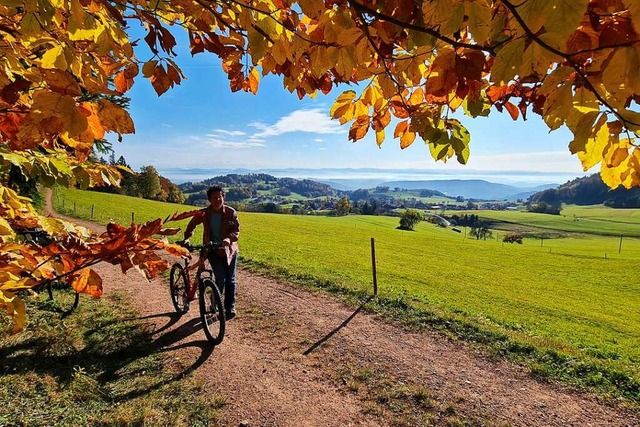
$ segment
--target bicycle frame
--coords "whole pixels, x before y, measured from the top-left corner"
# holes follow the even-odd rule
[[[221,293],[212,270],[204,267],[210,250],[222,248],[217,245],[194,246],[188,245],[182,245],[190,251],[200,250],[197,263],[191,265],[189,256],[183,257],[183,263],[175,263],[171,269],[170,278],[170,292],[173,304],[177,312],[183,314],[189,311],[189,306],[191,302],[197,299],[199,303],[200,317],[205,335],[209,341],[215,345],[223,341],[225,326],[225,316]],[[195,276],[192,271],[196,270]]]
[[[189,301],[194,301],[198,290],[199,284],[204,279],[203,275],[208,275],[211,279],[213,276],[213,270],[205,268],[205,262],[207,262],[207,249],[201,249],[198,260],[196,264],[190,265],[190,257],[183,257],[184,261],[184,267],[186,275],[186,285]],[[193,275],[192,276],[191,271],[195,269],[197,274]]]

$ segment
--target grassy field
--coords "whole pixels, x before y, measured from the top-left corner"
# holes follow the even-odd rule
[[[620,238],[592,235],[549,240],[525,239],[523,245],[502,244],[500,237],[479,241],[423,221],[414,232],[397,230],[398,218],[366,216],[328,217],[240,213],[242,265],[300,283],[327,288],[335,292],[361,298],[372,289],[370,239],[375,237],[379,291],[379,298],[368,304],[370,309],[389,313],[400,321],[415,327],[426,326],[481,345],[489,351],[515,359],[530,366],[535,373],[616,396],[622,395],[639,405],[640,401],[640,273],[636,266],[640,257],[640,240],[625,238],[618,254]],[[77,206],[95,204],[94,212],[110,212],[111,216],[124,222],[130,221],[132,208],[139,219],[158,218],[188,207],[64,189],[56,199],[58,209],[64,197],[67,209],[75,199]],[[601,221],[606,232],[617,227],[617,223]]]
[[[640,237],[640,209],[614,209],[602,206],[580,206],[570,205],[563,208],[560,215],[547,215],[521,211],[505,211],[483,210],[463,211],[457,212],[449,211],[448,215],[455,214],[461,215],[468,214],[474,214],[483,219],[488,219],[493,222],[492,227],[508,229],[514,229],[513,225],[537,227],[549,230],[558,230],[567,232],[630,237]]]
[[[162,352],[153,335],[146,327],[125,296],[114,294],[98,300],[82,297],[78,310],[63,320],[44,297],[29,298],[27,305],[29,320],[27,330],[11,337],[5,324],[0,325],[0,400],[0,426],[209,426],[220,425],[219,412],[224,403],[224,398],[205,393],[203,382],[196,379],[168,353]]]

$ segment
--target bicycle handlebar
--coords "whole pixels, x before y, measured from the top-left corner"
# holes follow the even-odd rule
[[[212,250],[223,249],[224,245],[221,243],[213,243],[211,242],[205,245],[193,245],[189,243],[181,242],[176,243],[191,252],[193,252],[199,250]]]

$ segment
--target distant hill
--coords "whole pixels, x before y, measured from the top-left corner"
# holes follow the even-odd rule
[[[470,198],[482,200],[512,200],[525,199],[531,195],[544,189],[553,188],[557,184],[550,184],[534,187],[525,187],[525,188],[502,184],[493,183],[483,180],[469,180],[454,179],[450,180],[401,181],[389,181],[382,184],[391,188],[399,187],[409,189],[429,189],[441,192],[451,197],[463,196],[466,200]]]
[[[585,205],[603,204],[610,207],[629,208],[636,208],[640,207],[640,189],[636,188],[628,190],[621,186],[616,189],[612,190],[603,182],[599,174],[593,174],[593,175],[576,179],[568,182],[554,189],[548,189],[537,193],[531,196],[529,200],[533,203],[544,202],[551,205],[564,203],[568,204]]]
[[[206,191],[212,185],[220,185],[226,189],[226,200],[231,201],[237,201],[260,198],[262,196],[273,196],[273,200],[279,197],[287,197],[296,194],[306,198],[335,197],[338,193],[330,185],[307,179],[300,180],[292,178],[278,178],[268,174],[260,173],[250,173],[248,174],[230,174],[217,176],[197,182],[186,182],[179,185],[180,190],[188,195],[186,203],[196,205],[207,204]]]

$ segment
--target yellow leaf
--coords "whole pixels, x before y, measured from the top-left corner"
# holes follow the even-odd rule
[[[342,31],[339,33],[337,42],[341,45],[346,47],[347,46],[352,46],[356,44],[360,38],[366,37],[363,32],[359,27],[355,27],[344,31]]]
[[[640,67],[640,50],[636,47],[625,47],[614,50],[610,60],[603,70],[602,81],[608,92],[614,95],[620,102],[624,102],[627,97],[640,92],[640,81],[638,78],[638,70]]]
[[[385,132],[383,128],[382,130],[376,131],[376,142],[379,147],[383,144],[385,137]]]
[[[8,236],[13,237],[14,235],[13,230],[8,222],[5,218],[0,217],[0,236]]]
[[[16,295],[10,292],[0,290],[0,308],[4,308],[13,322],[12,330],[11,334],[15,334],[23,330],[26,320],[26,308],[24,302]]]
[[[356,96],[356,92],[352,90],[347,90],[338,96],[330,110],[330,116],[335,119],[342,117],[347,111],[351,103]]]
[[[69,96],[44,90],[40,90],[33,93],[33,100],[32,111],[37,110],[41,111],[44,116],[54,116],[60,118],[64,124],[64,129],[68,132],[71,137],[77,136],[86,130],[88,125],[86,117],[79,109],[74,99]]]
[[[583,151],[578,151],[578,156],[582,163],[585,172],[603,160],[604,150],[607,146],[609,142],[609,128],[603,123],[598,130],[596,125],[595,133],[588,139]],[[601,123],[602,119],[598,122]],[[604,121],[606,122],[606,117]]]
[[[492,13],[491,4],[483,0],[477,0],[475,1],[465,1],[465,14],[467,17],[467,24],[470,32],[473,36],[473,38],[477,44],[482,45],[487,41],[491,29]]]
[[[314,19],[318,19],[322,14],[325,10],[324,1],[322,0],[299,0],[298,3],[304,14],[310,18]]]
[[[249,75],[249,86],[251,93],[256,94],[258,90],[260,79],[260,75],[257,68],[253,67]]]
[[[459,30],[462,25],[465,15],[464,3],[460,0],[431,0],[423,2],[422,11],[425,26],[429,28],[438,28],[440,34],[449,35]]]
[[[404,149],[408,147],[414,142],[416,137],[416,133],[412,131],[406,130],[408,131],[404,132],[400,138],[400,145],[401,149]]]
[[[580,23],[587,10],[588,0],[527,0],[518,7],[518,11],[527,26],[533,33],[537,33],[543,26],[547,33],[556,33],[562,36],[567,36],[571,34]]]
[[[76,97],[82,95],[82,92],[75,78],[69,73],[65,71],[57,69],[42,69],[41,72],[44,79],[52,90],[59,93]]]
[[[61,70],[67,70],[67,64],[64,53],[64,49],[61,45],[57,45],[52,48],[46,51],[42,57],[41,62],[41,66],[44,68],[55,68]]]
[[[518,38],[505,44],[497,53],[491,71],[491,81],[499,86],[505,85],[515,77],[519,70],[519,68],[523,61],[523,55],[525,44],[525,40],[522,38]]]
[[[604,163],[609,168],[615,168],[619,166],[624,161],[629,157],[629,140],[625,138],[617,142],[613,137],[609,139],[610,144],[605,151],[604,156]],[[605,167],[603,164],[603,169]]]
[[[104,99],[99,101],[98,112],[98,116],[102,124],[107,130],[114,131],[121,134],[126,133],[134,133],[135,130],[133,122],[128,112],[122,108]]]

